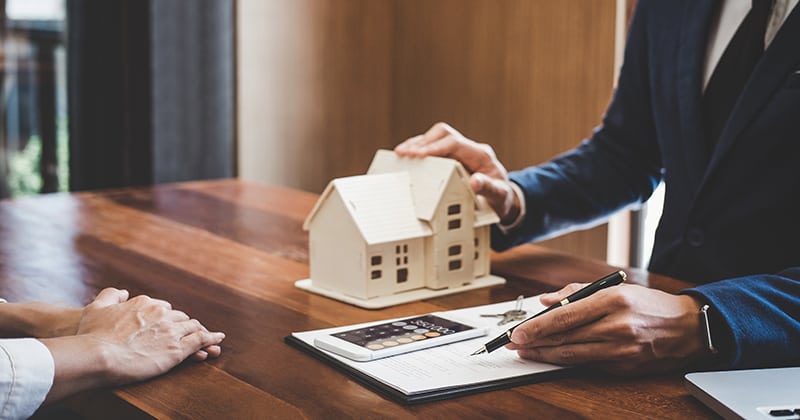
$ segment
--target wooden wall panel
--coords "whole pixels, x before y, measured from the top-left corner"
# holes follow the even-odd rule
[[[389,148],[402,140],[423,131],[436,121],[447,121],[471,138],[492,144],[509,169],[515,169],[547,159],[578,144],[597,125],[610,96],[613,81],[615,0],[440,0],[434,1],[418,0],[239,0],[239,98],[240,176],[319,192],[331,178],[364,172],[376,148]],[[606,237],[605,226],[548,241],[545,245],[590,257],[605,259]]]
[[[387,0],[243,0],[238,3],[238,20],[239,162],[240,174],[243,178],[320,192],[331,178],[365,172],[376,147],[390,147],[391,89],[390,75],[391,5]]]
[[[608,102],[613,84],[615,1],[479,0],[405,0],[394,3],[392,134],[398,140],[424,130],[438,120],[446,121],[471,138],[491,144],[508,169],[517,169],[543,161],[576,145],[597,125]],[[606,231],[604,226],[589,231],[569,235],[549,241],[546,245],[597,258],[605,259]]]

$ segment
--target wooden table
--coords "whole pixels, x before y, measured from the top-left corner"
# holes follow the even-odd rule
[[[0,295],[11,301],[36,300],[73,305],[85,305],[100,288],[112,286],[168,300],[209,327],[227,333],[221,358],[203,363],[186,362],[162,377],[117,389],[88,392],[65,401],[66,406],[83,416],[91,417],[221,418],[561,418],[588,417],[605,418],[706,418],[714,415],[686,393],[680,374],[643,378],[624,378],[582,371],[557,380],[415,406],[402,406],[384,398],[331,367],[284,343],[283,337],[293,332],[498,302],[551,290],[573,281],[588,282],[613,270],[602,262],[585,260],[527,245],[493,257],[493,271],[509,279],[508,284],[374,311],[362,309],[297,289],[293,282],[308,276],[307,236],[300,226],[317,198],[313,194],[233,180],[225,180],[87,193],[55,194],[0,203]],[[688,283],[629,269],[633,281],[670,291],[688,287]]]

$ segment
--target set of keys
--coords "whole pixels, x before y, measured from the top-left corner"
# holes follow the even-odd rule
[[[508,323],[516,321],[520,321],[526,318],[527,312],[522,309],[524,296],[520,295],[516,300],[515,308],[500,314],[482,314],[481,317],[485,317],[502,318],[498,321],[497,325],[504,325]]]

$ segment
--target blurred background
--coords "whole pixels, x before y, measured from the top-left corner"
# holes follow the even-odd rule
[[[446,121],[470,138],[491,144],[510,171],[538,163],[577,145],[597,126],[611,96],[633,0],[175,0],[0,0],[0,63],[0,196],[5,198],[62,191],[76,191],[231,177],[318,192],[333,178],[364,173],[377,148],[390,148],[408,137],[424,132],[436,121]],[[620,265],[645,265],[659,203],[615,218],[612,223],[545,242],[546,246]]]

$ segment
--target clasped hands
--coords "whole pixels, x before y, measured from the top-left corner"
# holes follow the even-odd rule
[[[64,308],[43,304],[32,304],[28,306],[38,315],[34,326],[30,328],[32,334],[48,347],[55,363],[55,377],[46,401],[54,401],[81,390],[107,386],[113,386],[147,379],[165,373],[187,358],[201,361],[219,356],[221,352],[220,344],[226,335],[220,332],[210,332],[200,322],[181,311],[173,309],[170,303],[143,295],[130,298],[126,290],[106,288],[89,304],[83,308]]]
[[[699,315],[700,302],[687,295],[676,295],[632,284],[621,284],[528,321],[515,328],[508,349],[517,350],[520,357],[545,362],[564,365],[586,364],[619,374],[641,374],[673,370],[682,367],[703,356],[705,350],[701,334]],[[470,174],[470,186],[476,194],[483,195],[506,226],[517,219],[522,205],[511,185],[507,171],[498,159],[491,146],[470,140],[445,123],[437,123],[425,133],[408,139],[394,148],[397,155],[413,157],[436,156],[452,158],[459,161]],[[546,307],[554,304],[585,285],[574,283],[556,292],[543,295],[539,300]]]

